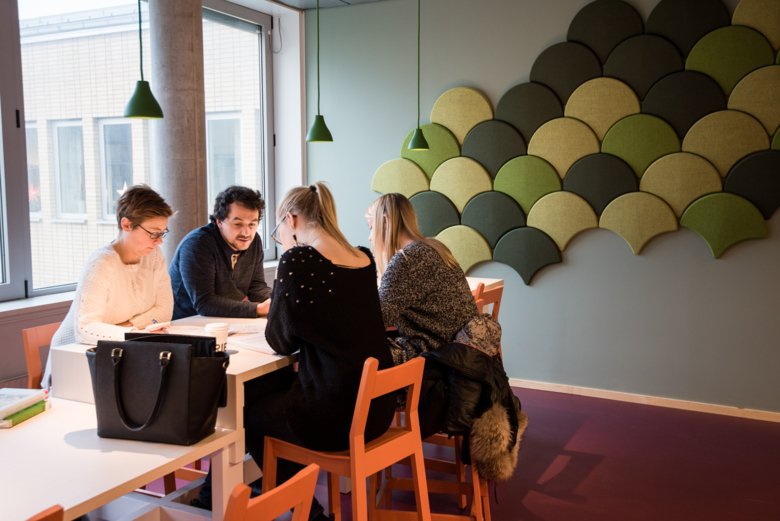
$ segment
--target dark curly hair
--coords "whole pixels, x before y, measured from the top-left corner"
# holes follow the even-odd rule
[[[247,187],[234,185],[227,188],[218,194],[215,201],[212,215],[210,217],[210,222],[223,221],[226,219],[229,212],[229,208],[232,203],[237,203],[246,208],[252,210],[258,210],[259,214],[258,218],[262,218],[265,202],[260,192]]]

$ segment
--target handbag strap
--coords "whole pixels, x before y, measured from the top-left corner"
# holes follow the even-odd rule
[[[171,358],[171,351],[161,351],[159,355],[160,371],[160,381],[157,392],[156,402],[154,407],[146,421],[142,424],[135,424],[127,417],[122,399],[120,382],[121,372],[120,368],[123,355],[123,348],[113,348],[111,352],[111,357],[113,366],[114,380],[114,389],[116,405],[121,421],[126,428],[132,431],[139,431],[145,428],[154,421],[160,409],[166,379],[167,371]]]

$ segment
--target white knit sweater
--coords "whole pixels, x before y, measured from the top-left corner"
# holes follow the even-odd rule
[[[58,346],[76,342],[84,344],[95,345],[100,339],[124,340],[124,333],[134,328],[142,329],[154,321],[160,322],[168,321],[172,318],[173,300],[170,279],[162,251],[158,247],[150,254],[142,257],[138,264],[124,264],[110,243],[95,251],[87,261],[78,284],[75,296],[68,313],[52,339],[51,346]],[[50,363],[47,363],[42,385],[47,388],[50,384]],[[129,320],[133,327],[116,326]]]

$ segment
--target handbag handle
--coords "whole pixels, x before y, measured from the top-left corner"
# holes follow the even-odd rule
[[[113,348],[111,352],[111,357],[113,366],[114,380],[114,389],[116,405],[121,421],[126,428],[132,431],[141,431],[154,421],[160,409],[162,401],[163,390],[165,385],[168,366],[171,359],[171,351],[161,351],[159,355],[160,369],[160,382],[158,388],[156,402],[154,407],[146,421],[142,424],[134,424],[127,416],[123,404],[121,393],[120,379],[121,373],[120,367],[123,355],[123,348]]]

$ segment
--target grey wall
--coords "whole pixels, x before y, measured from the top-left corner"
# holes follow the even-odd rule
[[[702,239],[686,229],[656,238],[636,257],[620,237],[605,230],[593,230],[577,236],[563,253],[563,263],[543,269],[528,287],[512,269],[494,262],[475,267],[469,274],[506,279],[501,315],[507,371],[512,377],[775,411],[780,411],[780,319],[780,214],[769,221],[769,238],[737,245],[715,260]],[[400,146],[416,121],[416,1],[390,0],[383,2],[321,10],[321,105],[335,142],[307,145],[309,179],[327,181],[336,193],[342,227],[353,242],[367,244],[367,229],[362,216],[375,195],[370,189],[371,176],[382,162],[400,157]],[[527,81],[534,60],[547,46],[564,40],[569,23],[588,0],[423,0],[422,107],[424,124],[437,97],[453,86],[471,86],[484,92],[494,105],[510,87]],[[309,122],[316,107],[314,15],[307,11],[307,61]],[[646,21],[656,0],[631,0]],[[736,1],[726,3],[733,12]]]

